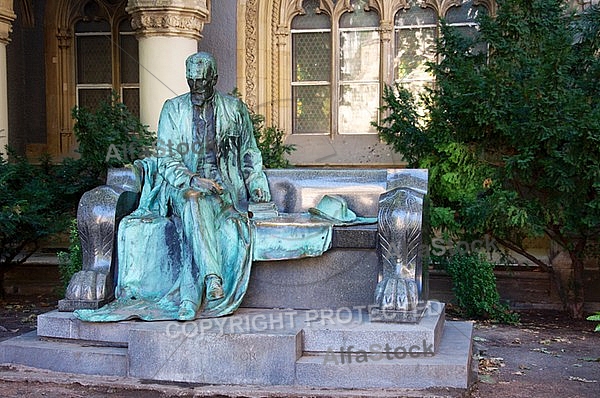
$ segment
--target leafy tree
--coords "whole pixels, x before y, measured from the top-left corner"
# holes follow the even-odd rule
[[[399,86],[386,88],[384,95],[386,117],[378,128],[381,137],[404,155],[410,165],[429,168],[430,176],[432,225],[466,238],[490,234],[502,245],[523,255],[546,271],[554,270],[547,263],[529,253],[525,244],[525,237],[545,235],[569,255],[570,273],[555,278],[565,306],[573,317],[583,317],[583,263],[588,245],[598,242],[600,230],[600,49],[600,9],[595,6],[578,15],[571,13],[562,0],[499,0],[497,17],[481,16],[479,35],[466,37],[444,23],[436,51],[442,62],[429,65],[437,84],[417,100]],[[428,116],[420,119],[413,109],[420,100]],[[487,46],[487,54],[478,50]]]

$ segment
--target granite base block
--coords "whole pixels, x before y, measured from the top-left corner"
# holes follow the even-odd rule
[[[316,355],[304,355],[296,364],[296,380],[298,384],[330,388],[417,388],[422,389],[436,387],[467,389],[471,380],[472,332],[472,324],[467,322],[446,322],[439,350],[433,355],[426,353],[409,354],[401,350],[395,351],[395,347],[387,353],[362,353],[357,350],[347,350],[343,353],[324,353]]]
[[[4,341],[0,343],[0,363],[18,364],[36,368],[79,374],[115,376],[127,376],[127,348],[91,345],[80,342],[73,342],[57,341],[40,339],[35,331]]]
[[[371,323],[368,308],[350,311],[329,309],[316,310],[240,308],[233,316],[184,322],[178,321],[97,323],[80,322],[71,313],[53,312],[40,315],[38,332],[0,342],[0,362],[19,364],[43,369],[80,374],[115,375],[145,380],[232,385],[270,385],[324,388],[467,388],[471,379],[471,344],[472,324],[468,322],[445,322],[443,303],[430,302],[419,324]]]
[[[373,250],[359,249],[332,249],[319,257],[291,260],[269,261],[258,261],[253,263],[248,289],[241,306],[251,308],[285,308],[308,309],[325,309],[362,306],[372,301],[380,270],[378,263],[377,253]]]
[[[130,376],[143,379],[216,384],[288,385],[295,383],[295,364],[301,353],[301,333],[292,331],[284,333],[203,333],[171,336],[167,333],[158,333],[153,329],[142,328],[132,330],[130,335],[129,360],[129,368]]]

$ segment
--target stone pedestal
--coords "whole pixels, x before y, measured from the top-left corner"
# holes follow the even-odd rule
[[[374,388],[407,389],[444,388],[467,389],[471,379],[471,346],[472,326],[471,322],[445,322],[443,303],[428,301],[424,316],[418,324],[371,323],[368,309],[308,310],[280,309],[241,309],[229,317],[182,322],[173,321],[149,322],[87,323],[78,320],[70,313],[52,312],[38,316],[38,331],[0,343],[0,363],[10,363],[70,373],[119,376],[154,381],[266,386],[289,386],[319,388]]]

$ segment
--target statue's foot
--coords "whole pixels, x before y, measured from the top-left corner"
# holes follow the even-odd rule
[[[185,300],[181,302],[178,314],[178,320],[185,321],[193,320],[195,319],[196,311],[196,306],[193,302],[188,300]]]
[[[214,274],[206,275],[205,281],[206,285],[206,297],[208,301],[211,301],[221,299],[224,297],[224,292],[222,286],[222,281],[220,277]]]

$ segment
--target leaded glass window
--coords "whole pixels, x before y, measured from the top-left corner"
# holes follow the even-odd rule
[[[439,20],[437,11],[418,0],[409,0],[409,8],[401,10],[396,14],[394,22],[395,40],[394,78],[396,82],[401,84],[416,94],[422,92],[425,87],[433,83],[433,77],[427,69],[427,62],[435,62],[435,42],[439,34]],[[477,30],[476,18],[478,14],[485,11],[484,6],[475,6],[472,0],[463,0],[462,4],[455,6],[449,7],[444,17],[449,25],[456,26],[463,34],[470,35],[476,34]],[[486,48],[479,48],[475,51],[486,51]]]
[[[332,62],[331,43],[331,25],[329,17],[323,13],[317,14],[316,10],[319,4],[317,0],[305,1],[304,7],[307,13],[303,16],[294,18],[292,25],[292,44],[293,48],[292,59],[293,65],[292,74],[293,122],[293,134],[330,134],[331,100],[331,70]]]
[[[93,110],[102,102],[110,100],[112,91],[116,91],[132,113],[139,116],[139,91],[138,44],[127,18],[112,26],[108,21],[97,18],[85,18],[75,23],[76,72],[77,102],[78,106]]]
[[[379,25],[379,17],[377,13],[363,11],[367,1],[358,1],[353,4],[353,12],[343,14],[340,20],[339,38],[340,42],[340,54],[338,106],[338,133],[346,134],[376,133],[375,128],[370,124],[377,121],[379,103],[380,73],[380,42],[378,29]]]
[[[292,134],[317,134],[324,135],[377,133],[371,123],[377,120],[380,92],[380,60],[379,15],[373,11],[365,12],[366,0],[351,1],[352,11],[345,10],[338,19],[332,20],[331,16],[323,10],[319,9],[320,4],[319,0],[307,0],[302,3],[306,14],[296,16],[292,21],[291,27],[292,39]]]

